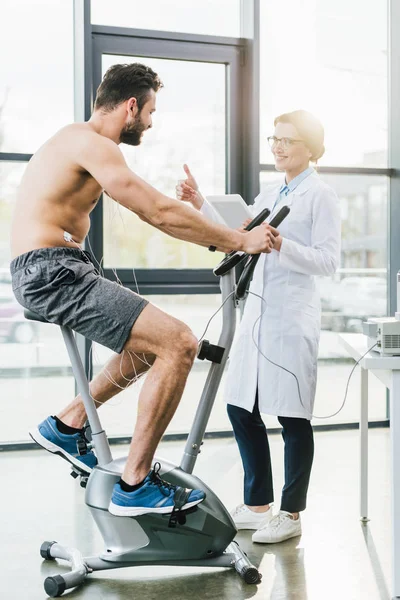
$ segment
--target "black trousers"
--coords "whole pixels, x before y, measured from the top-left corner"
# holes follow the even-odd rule
[[[260,506],[274,502],[274,498],[270,452],[267,432],[259,411],[257,394],[252,414],[244,409],[228,404],[227,409],[242,459],[244,470],[244,504],[251,506]],[[309,420],[300,418],[284,417],[277,417],[282,427],[282,435],[284,442],[284,462],[285,482],[282,493],[281,504],[281,509],[289,512],[300,512],[306,508],[306,500],[314,453],[313,431]]]

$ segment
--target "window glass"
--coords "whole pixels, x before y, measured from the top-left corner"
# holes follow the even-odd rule
[[[10,234],[11,224],[17,189],[26,167],[26,163],[8,162],[0,161],[0,268],[8,270],[9,263],[11,259],[10,242]]]
[[[163,193],[175,199],[175,187],[178,180],[187,178],[182,165],[187,162],[203,194],[225,194],[225,138],[226,134],[225,77],[226,66],[220,64],[149,58],[103,55],[103,74],[112,64],[121,63],[142,62],[154,69],[160,75],[165,87],[158,92],[156,110],[153,116],[153,128],[144,134],[142,144],[137,147],[121,144],[121,149],[129,166],[134,172]],[[105,195],[103,208],[104,224],[104,263],[106,267],[145,268],[205,268],[214,266],[222,258],[202,247],[175,239],[141,221],[136,215],[115,203]],[[182,94],[181,81],[185,81],[185,94]]]
[[[354,166],[387,166],[387,3],[380,0],[347,0],[270,0],[261,4],[261,83],[261,120],[260,141],[261,163],[273,163],[266,139],[273,131],[275,117],[283,113],[299,109],[307,109],[319,117],[325,129],[326,152],[319,164]]]
[[[62,0],[40,0],[33,2],[26,0],[2,0],[1,5],[0,34],[0,54],[3,58],[0,62],[0,152],[32,153],[61,127],[74,121],[73,73],[73,3]]]
[[[91,19],[92,23],[103,25],[178,32],[219,36],[240,37],[240,14],[241,0],[185,0],[175,0],[168,2],[164,0],[153,0],[150,4],[146,4],[139,0],[115,0],[111,3],[107,0],[91,0]]]
[[[1,268],[0,276],[0,382],[2,393],[2,400],[0,404],[0,443],[30,440],[27,432],[50,414],[55,415],[74,398],[74,380],[69,360],[59,327],[25,320],[23,314],[23,309],[17,302],[12,293],[9,272]]]

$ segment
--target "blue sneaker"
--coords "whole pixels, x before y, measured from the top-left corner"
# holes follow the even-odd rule
[[[181,510],[185,510],[198,504],[205,499],[205,493],[200,490],[192,490],[173,485],[161,479],[158,473],[160,469],[160,463],[155,463],[154,467],[146,477],[142,486],[137,490],[133,492],[125,492],[121,487],[119,482],[115,483],[109,509],[110,513],[117,516],[137,516],[149,513],[166,514],[172,513],[175,504],[179,504]]]
[[[57,454],[68,461],[79,469],[87,473],[91,473],[93,468],[97,465],[97,459],[92,450],[88,450],[87,445],[88,441],[85,437],[84,432],[79,432],[75,434],[64,434],[59,431],[55,419],[51,415],[39,425],[36,429],[29,432],[31,437],[38,445],[52,453]]]

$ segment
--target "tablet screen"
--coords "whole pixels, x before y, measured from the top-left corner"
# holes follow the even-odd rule
[[[252,217],[252,213],[249,206],[244,201],[242,197],[238,194],[231,194],[229,195],[223,195],[207,196],[207,200],[222,218],[226,225],[235,229],[242,226],[244,221]]]

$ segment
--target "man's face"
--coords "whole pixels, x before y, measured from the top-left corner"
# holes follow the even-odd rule
[[[156,109],[156,93],[151,88],[148,99],[140,111],[130,118],[129,117],[120,135],[120,143],[124,143],[133,146],[137,146],[141,143],[143,134],[146,130],[152,127],[152,115]]]

